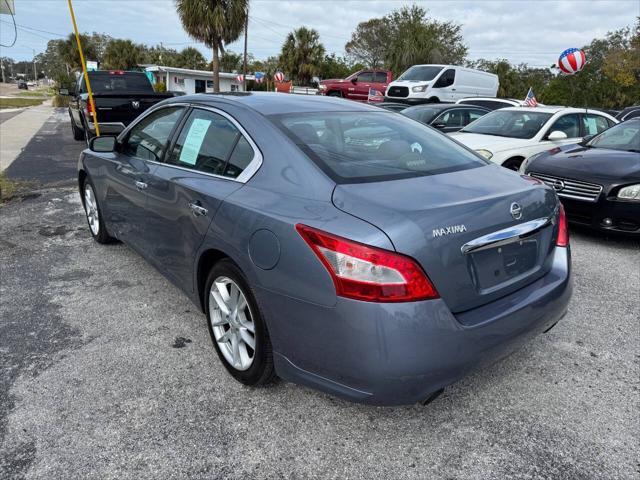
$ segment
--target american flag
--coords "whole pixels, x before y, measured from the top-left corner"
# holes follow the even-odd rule
[[[537,107],[538,103],[532,88],[530,88],[524,101],[524,104],[529,107]]]
[[[371,88],[369,89],[368,98],[368,102],[383,102],[384,100],[384,93],[378,90]]]

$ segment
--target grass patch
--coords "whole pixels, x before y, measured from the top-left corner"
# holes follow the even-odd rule
[[[56,92],[53,92],[49,90],[29,90],[27,91],[21,91],[15,96],[20,97],[47,97],[52,95]]]
[[[46,98],[24,98],[14,97],[12,98],[0,98],[0,109],[27,107],[41,105]]]
[[[19,183],[11,180],[7,179],[3,171],[0,175],[0,205],[14,197],[19,188]]]

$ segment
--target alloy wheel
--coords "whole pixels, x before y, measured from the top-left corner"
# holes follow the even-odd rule
[[[222,354],[228,363],[236,370],[243,371],[249,369],[253,363],[255,355],[256,335],[252,312],[245,295],[237,284],[228,277],[220,276],[215,279],[210,288],[210,311],[209,318],[216,342]]]
[[[88,182],[85,186],[84,196],[85,200],[84,204],[87,218],[90,228],[94,236],[97,236],[99,232],[99,215],[97,203],[93,189]]]

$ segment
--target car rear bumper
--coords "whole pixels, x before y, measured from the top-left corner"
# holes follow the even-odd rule
[[[559,197],[564,206],[569,221],[575,224],[579,224],[603,231],[621,233],[640,236],[640,202],[612,200],[607,198],[603,194],[601,199],[596,203],[568,199],[563,197]]]
[[[533,336],[550,328],[564,316],[571,294],[570,250],[557,247],[554,253],[553,266],[549,273],[526,287],[496,301],[463,313],[453,315],[442,299],[410,303],[371,303],[339,298],[334,307],[316,305],[264,290],[258,290],[273,344],[276,372],[284,379],[310,386],[358,402],[383,405],[411,404],[425,400],[430,394],[456,381],[478,367],[495,361],[509,354]]]

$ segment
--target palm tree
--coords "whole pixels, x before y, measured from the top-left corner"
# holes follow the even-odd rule
[[[205,58],[199,50],[193,47],[185,47],[179,54],[180,67],[190,69],[199,70],[205,67],[207,63]]]
[[[82,68],[75,35],[72,32],[66,39],[59,42],[57,46],[59,56],[62,60],[69,70],[81,70]],[[80,34],[81,43],[85,59],[91,60],[93,59],[98,60],[97,55],[97,50],[90,36],[85,34]]]
[[[212,65],[214,81],[214,91],[219,93],[219,75],[220,69],[219,54],[225,52],[225,45],[238,39],[243,31],[248,11],[248,0],[175,0],[176,8],[184,28],[191,37],[202,42],[213,50],[213,56]]]
[[[290,75],[304,85],[310,84],[311,78],[319,73],[325,54],[325,49],[319,40],[319,33],[315,30],[302,27],[288,34],[281,51],[280,58],[280,63]]]
[[[128,70],[136,67],[143,60],[143,50],[141,46],[133,43],[131,40],[117,39],[113,39],[106,45],[104,56],[105,67],[117,70]]]

